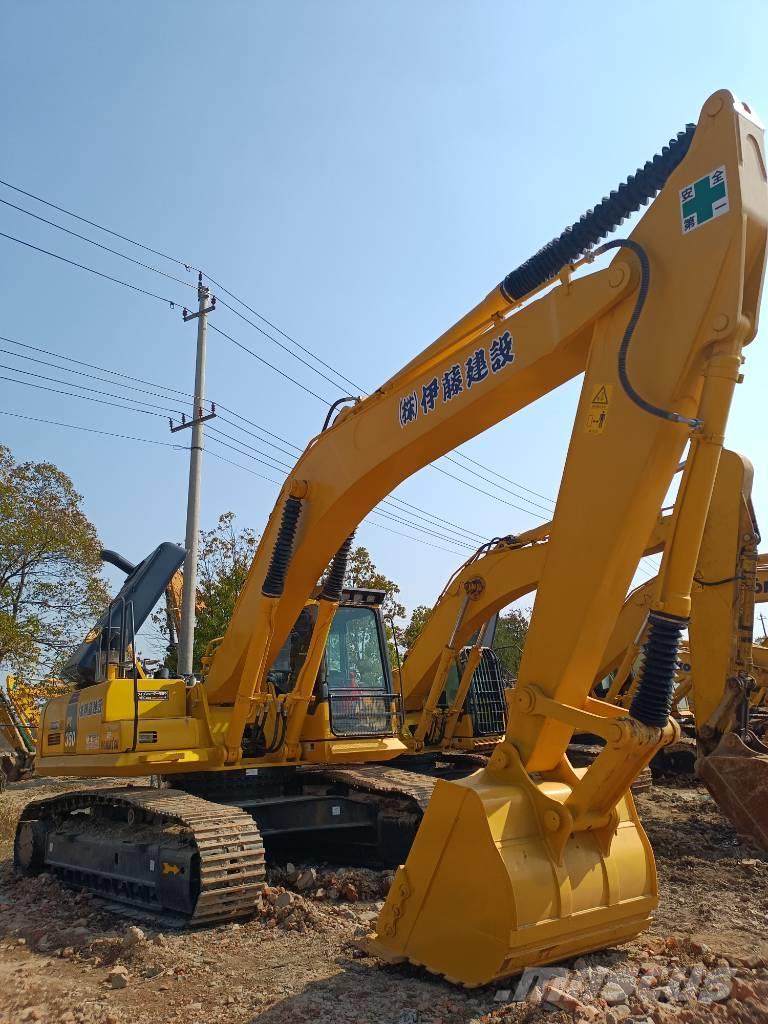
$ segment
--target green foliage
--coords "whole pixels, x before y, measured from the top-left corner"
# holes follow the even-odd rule
[[[210,641],[224,634],[229,624],[237,598],[248,574],[258,542],[258,536],[249,527],[239,528],[235,526],[235,513],[228,512],[219,516],[216,526],[209,531],[201,530],[199,536],[197,606],[193,662],[195,671],[200,671],[202,655]],[[164,614],[157,612],[153,618],[163,634],[168,637],[167,621]],[[171,670],[176,670],[176,648],[169,647],[166,663]]]
[[[530,612],[513,609],[499,616],[493,647],[506,671],[515,677],[518,671],[530,620]]]
[[[380,572],[373,562],[367,549],[361,545],[351,551],[344,579],[344,587],[357,587],[383,590],[387,593],[382,606],[385,618],[404,618],[406,613],[405,607],[397,600],[400,590],[399,586]]]
[[[413,644],[420,634],[431,614],[432,609],[426,606],[417,606],[413,611],[409,622],[400,635],[401,640],[406,652],[409,651]]]
[[[21,676],[37,672],[54,673],[107,605],[110,596],[101,577],[100,542],[95,529],[81,509],[81,498],[67,475],[50,463],[16,463],[9,448],[0,446],[0,665]]]

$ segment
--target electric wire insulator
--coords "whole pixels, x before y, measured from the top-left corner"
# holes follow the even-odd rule
[[[287,569],[289,564],[301,509],[301,500],[293,497],[287,497],[284,507],[280,526],[269,567],[262,589],[262,595],[269,597],[280,597],[283,593]]]
[[[640,680],[630,707],[630,715],[646,725],[663,728],[667,725],[672,705],[678,657],[678,650],[683,630],[687,628],[688,620],[665,616],[652,611],[649,616],[649,634],[644,650],[644,658],[640,673]]]

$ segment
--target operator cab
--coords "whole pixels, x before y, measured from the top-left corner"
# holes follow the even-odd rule
[[[381,607],[385,596],[385,591],[363,588],[343,589],[340,605],[333,618],[322,661],[315,683],[309,715],[315,714],[321,705],[327,705],[331,731],[336,737],[394,736],[399,728],[399,695],[394,694]],[[293,690],[306,657],[317,614],[317,606],[311,603],[303,609],[268,674],[268,681],[283,695]]]

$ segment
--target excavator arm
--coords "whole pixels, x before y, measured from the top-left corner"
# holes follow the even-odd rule
[[[609,271],[617,289],[640,268],[639,288],[593,316],[583,385],[505,737],[483,771],[462,782],[439,782],[407,861],[396,877],[378,923],[372,950],[390,960],[408,959],[468,985],[484,984],[532,964],[556,960],[632,936],[646,925],[657,898],[653,858],[627,789],[661,746],[674,740],[679,731],[669,720],[679,639],[688,622],[694,573],[744,346],[755,334],[765,260],[768,195],[761,131],[747,109],[723,91],[707,100],[686,156],[630,237],[631,255],[621,254]],[[597,714],[589,694],[625,595],[688,440],[690,447],[661,564],[659,590],[649,614],[649,636],[640,682],[629,712],[606,706]],[[589,768],[574,771],[564,753],[575,730],[594,732],[607,741]],[[517,339],[516,321],[552,300],[550,295],[516,312],[505,324]],[[719,196],[700,218],[693,206],[714,188]],[[462,915],[455,914],[456,886],[463,886]],[[464,870],[469,857],[474,862],[471,880]],[[727,205],[721,185],[727,179]]]

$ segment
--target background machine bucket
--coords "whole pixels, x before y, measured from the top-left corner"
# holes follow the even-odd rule
[[[736,732],[725,733],[711,754],[699,758],[696,768],[698,775],[705,784],[723,814],[727,816],[739,833],[749,838],[762,849],[768,851],[768,747],[749,732],[743,740]]]

